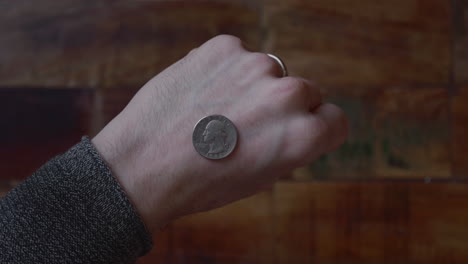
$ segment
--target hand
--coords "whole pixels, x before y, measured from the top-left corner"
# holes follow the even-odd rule
[[[322,154],[339,146],[347,136],[347,121],[342,111],[334,105],[322,103],[319,91],[310,81],[294,77],[281,77],[281,67],[266,54],[247,51],[238,38],[222,35],[210,40],[159,74],[142,87],[122,112],[116,117],[93,139],[93,143],[106,161],[125,190],[150,231],[155,232],[169,222],[181,216],[218,207],[253,194],[274,183],[280,176],[312,161]],[[210,160],[198,155],[192,144],[192,133],[194,126],[201,118],[215,114],[224,115],[234,123],[238,131],[238,144],[233,153],[223,160]]]

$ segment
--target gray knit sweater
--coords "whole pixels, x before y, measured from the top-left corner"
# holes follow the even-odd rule
[[[138,257],[147,253],[152,247],[151,237],[126,195],[92,144],[88,137],[83,137],[81,142],[63,154],[52,159],[25,181],[19,185],[0,200],[0,263],[134,263]]]

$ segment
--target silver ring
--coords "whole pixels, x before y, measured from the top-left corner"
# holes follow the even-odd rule
[[[288,72],[286,67],[284,63],[280,58],[276,56],[271,54],[267,54],[267,55],[275,60],[280,66],[282,70],[282,77],[284,77],[288,76]]]

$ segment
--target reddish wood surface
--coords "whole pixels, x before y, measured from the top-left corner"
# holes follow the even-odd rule
[[[255,49],[259,48],[260,24],[258,10],[252,4],[193,1],[125,1],[125,0],[98,2],[88,0],[68,1],[47,0],[41,7],[22,1],[4,4],[3,13],[8,14],[0,19],[0,45],[3,49],[0,53],[0,84],[9,85],[18,85],[109,88],[116,87],[140,86],[156,74],[208,39],[218,34],[232,34],[240,36]]]
[[[468,187],[466,179],[468,175],[468,34],[468,0],[397,0],[393,1],[299,0],[237,0],[179,1],[161,0],[135,1],[45,0],[40,4],[20,0],[1,2],[0,34],[0,171],[5,172],[0,178],[0,196],[48,159],[76,143],[83,134],[93,135],[124,108],[135,92],[150,78],[212,36],[224,33],[238,35],[254,50],[275,53],[285,61],[291,73],[314,79],[327,98],[344,108],[351,122],[350,138],[340,149],[297,171],[292,178],[276,185],[274,189],[215,211],[187,217],[173,223],[155,237],[155,249],[138,263],[442,263],[468,263],[468,230]]]
[[[468,257],[466,246],[468,239],[468,214],[465,209],[468,205],[468,185],[462,184],[388,183],[331,183],[284,182],[276,185],[273,190],[211,212],[187,217],[176,222],[171,226],[170,239],[165,232],[162,237],[170,246],[170,263],[381,263],[465,263]],[[153,257],[142,258],[141,263],[152,263]]]
[[[455,84],[458,85],[467,85],[468,83],[468,20],[468,1],[464,0],[458,0],[454,1],[455,5],[453,13],[454,13],[454,22],[453,26],[454,32],[454,55],[455,59],[453,63],[454,72],[453,72]],[[456,87],[460,89],[462,87]]]
[[[350,121],[351,126],[349,140],[336,151],[322,157],[308,167],[297,172],[295,177],[302,180],[309,179],[348,179],[385,178],[400,179],[429,177],[434,178],[451,178],[450,123],[450,105],[448,91],[442,87],[414,89],[388,87],[388,88],[371,90],[361,95],[355,95],[344,92],[336,92],[328,96],[329,100],[341,106],[345,111]]]
[[[326,87],[338,87],[355,90],[357,86],[376,88],[385,85],[400,85],[408,84],[416,86],[431,84],[444,84],[448,82],[451,56],[451,0],[415,0],[379,1],[365,0],[358,3],[354,1],[340,0],[331,1],[327,0],[306,1],[302,0],[265,0],[266,8],[265,15],[268,27],[268,49],[283,57],[292,73],[311,78]]]
[[[453,97],[452,102],[453,120],[452,131],[453,145],[452,149],[453,165],[453,172],[454,176],[464,178],[468,177],[468,87],[462,87],[457,95]]]

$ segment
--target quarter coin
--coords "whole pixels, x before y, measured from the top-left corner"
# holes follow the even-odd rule
[[[192,138],[193,145],[196,151],[202,156],[209,159],[221,159],[227,157],[234,149],[237,143],[237,130],[233,122],[224,116],[220,115],[211,115],[205,117],[198,121],[194,128]]]

